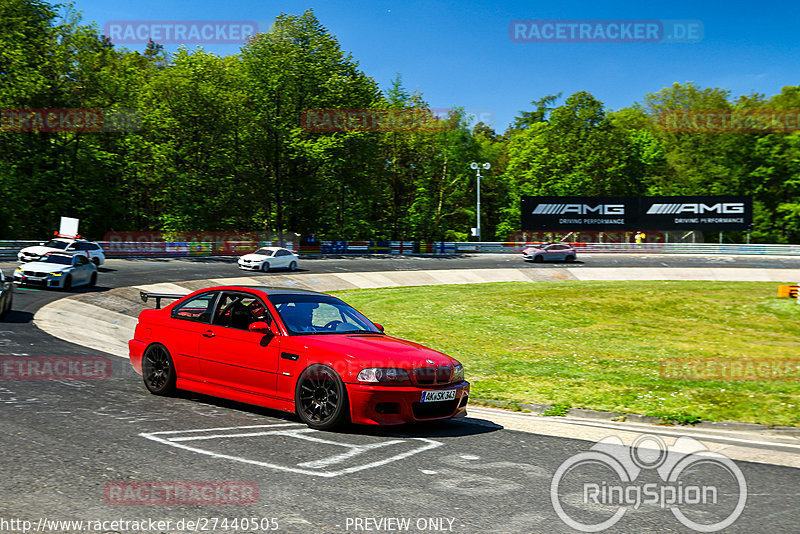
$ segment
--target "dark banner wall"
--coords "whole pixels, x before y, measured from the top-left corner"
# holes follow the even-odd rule
[[[521,201],[522,229],[527,230],[681,230],[715,231],[732,230],[746,230],[752,222],[752,196],[675,196],[653,197],[587,197],[523,196]]]

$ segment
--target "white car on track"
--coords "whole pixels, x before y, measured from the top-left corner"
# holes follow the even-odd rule
[[[52,252],[45,255],[36,261],[20,265],[14,272],[14,282],[23,285],[28,285],[49,288],[69,289],[75,286],[86,285],[90,287],[95,286],[97,279],[97,267],[84,255],[75,253],[57,252]]]
[[[283,268],[293,271],[297,269],[300,259],[298,255],[292,251],[281,247],[262,247],[252,253],[241,256],[238,260],[238,265],[240,269],[268,272],[270,269]]]
[[[89,241],[82,239],[58,237],[47,242],[43,242],[38,245],[24,248],[19,251],[17,259],[21,262],[30,262],[35,261],[42,257],[49,252],[69,252],[83,255],[90,259],[94,264],[98,266],[104,263],[105,257],[103,249],[98,243]]]

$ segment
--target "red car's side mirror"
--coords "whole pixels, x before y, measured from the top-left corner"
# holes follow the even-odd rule
[[[248,330],[252,332],[257,332],[267,334],[277,334],[276,329],[270,324],[264,321],[257,321],[252,323],[248,326]]]
[[[382,332],[384,332],[384,328],[381,324],[377,323],[372,323]]]

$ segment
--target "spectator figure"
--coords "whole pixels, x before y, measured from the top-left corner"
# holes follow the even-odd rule
[[[644,242],[646,238],[646,234],[645,234],[641,231],[637,231],[634,238],[636,243],[638,247],[639,246]]]

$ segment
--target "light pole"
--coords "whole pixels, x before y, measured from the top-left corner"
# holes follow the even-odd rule
[[[477,182],[477,224],[475,234],[477,237],[479,242],[481,241],[481,237],[480,200],[480,180],[481,176],[480,172],[481,168],[482,168],[488,171],[491,167],[490,163],[486,162],[480,164],[473,161],[470,165],[470,169],[476,170]]]

